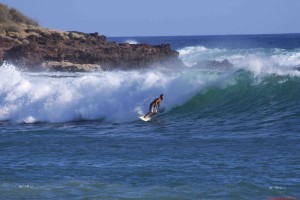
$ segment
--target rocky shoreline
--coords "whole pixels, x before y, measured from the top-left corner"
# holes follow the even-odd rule
[[[108,70],[119,69],[126,70],[136,68],[142,68],[157,65],[169,64],[174,65],[182,65],[181,61],[178,59],[179,53],[171,48],[169,44],[154,45],[142,44],[131,44],[127,43],[119,44],[107,41],[105,36],[94,33],[85,33],[74,31],[61,31],[51,30],[37,26],[20,24],[17,31],[7,31],[0,33],[0,62],[3,63],[4,61],[12,63],[19,67],[31,70],[42,70],[42,69],[58,71],[79,71]]]

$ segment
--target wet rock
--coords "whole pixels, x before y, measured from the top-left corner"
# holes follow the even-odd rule
[[[295,70],[296,70],[300,72],[300,65],[298,65],[292,68]]]
[[[213,60],[209,60],[201,62],[198,62],[197,65],[203,66],[207,68],[214,69],[219,69],[224,70],[231,69],[233,66],[232,62],[231,64],[227,59],[225,59],[221,61]]]

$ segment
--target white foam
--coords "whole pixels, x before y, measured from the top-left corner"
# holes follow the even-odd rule
[[[27,188],[34,189],[35,187],[31,184],[24,184],[17,186],[20,188]]]
[[[231,72],[226,72],[219,73],[197,67],[179,68],[175,69],[169,66],[162,68],[153,68],[146,70],[82,73],[49,73],[51,72],[35,73],[21,72],[12,65],[5,63],[0,68],[0,120],[8,120],[18,123],[53,122],[64,122],[84,119],[88,120],[99,119],[103,119],[114,122],[120,122],[137,120],[137,117],[146,112],[151,101],[162,93],[166,95],[162,105],[166,112],[175,107],[184,103],[199,92],[204,92],[213,87],[223,88],[236,83]],[[262,49],[238,50],[214,49],[210,49],[201,46],[187,48],[180,50],[180,58],[187,63],[195,63],[205,60],[217,60],[221,61],[227,59],[233,64],[235,69],[244,69],[252,72],[257,75],[272,74],[300,76],[300,72],[293,69],[293,65],[300,64],[300,51],[296,50],[290,51],[274,49],[270,51],[266,52]]]
[[[267,75],[272,74],[283,75],[300,76],[300,72],[293,68],[300,65],[300,49],[288,50],[273,48],[275,49],[265,49],[261,48],[253,49],[212,49],[206,48],[202,46],[196,46],[194,47],[187,47],[179,50],[181,59],[186,65],[191,67],[198,63],[209,60],[221,61],[226,59],[233,64],[235,69],[244,69],[252,72],[257,75]]]
[[[203,46],[190,46],[192,47],[187,47],[178,50],[179,54],[179,58],[183,61],[184,64],[190,67],[194,65],[199,61],[210,59],[214,59],[215,55],[221,52],[221,50],[219,49],[209,49]]]
[[[152,68],[148,70],[124,71],[81,73],[34,73],[20,72],[11,65],[4,64],[0,69],[1,76],[6,78],[0,79],[0,120],[9,120],[18,123],[53,122],[64,122],[85,119],[89,120],[94,119],[103,119],[114,122],[132,121],[142,114],[147,112],[149,104],[153,99],[158,97],[162,93],[166,94],[162,106],[166,112],[167,111],[185,102],[195,94],[200,91],[204,91],[212,85],[223,87],[233,80],[219,76],[211,76],[189,69],[183,69],[180,71],[169,69]]]
[[[134,44],[138,44],[138,42],[137,41],[132,39],[129,39],[125,41],[125,43]]]
[[[275,186],[270,186],[269,189],[272,190],[286,190],[286,188],[285,187]]]

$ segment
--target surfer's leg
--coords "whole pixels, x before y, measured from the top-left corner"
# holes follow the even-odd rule
[[[145,115],[148,117],[155,116],[153,115],[157,114],[157,109],[153,107],[151,110],[152,111],[148,113],[150,114]]]
[[[152,112],[148,112],[145,116],[144,114],[144,118],[147,118],[151,113]]]
[[[154,108],[151,104],[149,107],[149,112],[143,117],[146,118],[152,116],[152,115]]]
[[[146,118],[152,116],[152,112],[150,111],[143,117]]]
[[[153,116],[157,113],[154,112],[152,112],[149,117]]]

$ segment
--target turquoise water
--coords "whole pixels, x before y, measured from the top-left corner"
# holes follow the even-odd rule
[[[164,41],[170,42],[180,53],[180,58],[188,67],[176,68],[169,66],[160,66],[149,69],[123,72],[104,72],[82,73],[24,72],[9,64],[5,63],[0,69],[2,77],[0,81],[0,199],[208,199],[267,199],[271,197],[289,197],[300,198],[300,134],[300,72],[295,69],[300,63],[300,54],[299,35],[263,36],[236,36],[136,38],[113,38],[120,42],[128,40],[139,43],[150,41],[154,43]],[[159,112],[151,121],[146,123],[138,119],[139,114],[146,113],[149,103],[161,93],[165,93],[165,98]],[[214,65],[210,61],[222,61],[228,59],[232,66]]]

